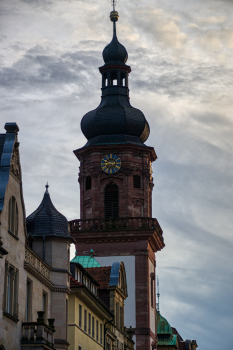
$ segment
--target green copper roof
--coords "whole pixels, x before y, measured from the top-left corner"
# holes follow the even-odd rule
[[[177,348],[178,348],[177,343],[178,345],[177,335],[173,335],[172,333],[172,329],[170,325],[166,319],[162,316],[161,315],[159,311],[156,312],[157,325],[158,345],[173,345]]]
[[[92,255],[88,256],[77,256],[77,255],[70,261],[73,263],[77,263],[81,264],[84,268],[97,267],[101,267],[101,266],[95,259]]]

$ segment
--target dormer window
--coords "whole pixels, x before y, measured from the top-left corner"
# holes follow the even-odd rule
[[[97,295],[97,289],[95,285],[93,284],[91,284],[91,290],[94,295]]]
[[[76,269],[75,272],[75,278],[78,282],[82,283],[82,274],[80,270]]]
[[[9,203],[8,216],[8,230],[12,233],[16,235],[18,235],[18,209],[16,200],[14,196],[13,195],[10,199]]]

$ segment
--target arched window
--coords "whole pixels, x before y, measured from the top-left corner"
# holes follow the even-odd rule
[[[18,234],[18,211],[17,204],[16,200],[14,196],[13,195],[10,199],[9,203],[8,218],[8,227],[9,231],[10,231],[16,235]]]
[[[119,217],[119,200],[118,187],[116,184],[112,183],[113,184],[108,184],[105,188],[105,218],[115,218]]]
[[[111,85],[117,85],[117,72],[113,71],[112,73],[111,71]]]

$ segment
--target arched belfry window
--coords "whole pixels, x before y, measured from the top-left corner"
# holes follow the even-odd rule
[[[105,188],[105,218],[115,218],[119,217],[119,194],[118,187],[116,184],[112,183],[110,184],[108,184]]]
[[[10,199],[9,203],[8,218],[8,227],[9,231],[10,231],[16,235],[18,234],[18,209],[16,200],[14,196],[13,195]]]

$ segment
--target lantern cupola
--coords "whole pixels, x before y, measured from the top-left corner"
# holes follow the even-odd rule
[[[149,136],[149,125],[143,113],[139,110],[131,106],[129,99],[129,87],[128,76],[131,71],[130,66],[126,65],[128,54],[126,49],[118,40],[116,32],[116,23],[119,17],[118,12],[114,9],[110,14],[110,19],[113,23],[113,37],[110,43],[104,48],[103,53],[104,65],[98,69],[102,75],[102,95],[100,105],[95,109],[85,114],[81,122],[81,129],[88,141],[85,146],[111,144],[132,144],[143,145]]]

